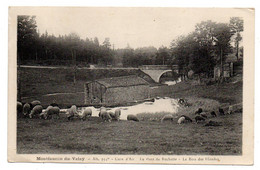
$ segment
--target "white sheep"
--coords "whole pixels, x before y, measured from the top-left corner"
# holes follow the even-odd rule
[[[165,114],[161,120],[161,122],[168,121],[173,121],[174,118],[172,114],[167,114],[166,116]]]
[[[118,121],[119,121],[121,114],[121,110],[120,109],[116,109],[115,112],[115,118],[114,119]]]
[[[42,118],[46,119],[46,118],[48,115],[49,110],[54,107],[52,106],[48,106],[45,110],[45,111],[40,114],[39,117]]]
[[[33,116],[38,115],[40,115],[42,113],[43,107],[40,105],[36,105],[31,111],[29,115],[29,118],[33,118]]]
[[[106,122],[106,121],[111,122],[112,118],[111,117],[107,111],[101,111],[100,113],[102,120]]]
[[[185,117],[180,117],[177,122],[178,124],[182,124],[185,123]]]
[[[189,117],[185,115],[181,115],[178,120],[177,123],[180,124],[185,123],[192,122],[192,119]]]
[[[86,120],[86,118],[88,118],[92,116],[92,112],[91,108],[85,108],[87,109],[83,109],[80,113],[79,111],[79,118],[82,120]]]
[[[55,107],[51,106],[48,106],[44,113],[39,116],[41,116],[42,115],[44,119],[48,119],[49,117],[50,116],[57,115],[59,119],[60,117],[59,112],[60,114],[60,108],[56,106]]]
[[[108,113],[106,108],[104,107],[102,107],[100,108],[99,117],[103,118],[101,119],[106,122],[106,121],[111,122],[112,119],[109,113]]]
[[[115,113],[111,111],[109,112],[108,113],[113,120],[115,117]]]
[[[121,114],[121,110],[120,109],[116,109],[118,110],[115,110],[115,112],[111,112],[111,111],[107,113],[111,116],[112,120],[117,120],[118,122]]]
[[[72,117],[74,117],[74,115],[78,115],[77,109],[76,105],[72,105],[70,109],[67,110],[66,115],[69,121],[70,120],[71,120]]]

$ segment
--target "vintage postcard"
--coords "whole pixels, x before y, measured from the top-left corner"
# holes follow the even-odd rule
[[[216,164],[253,165],[254,161],[254,29],[255,18],[254,9],[246,8],[193,8],[119,7],[9,7],[9,36],[8,147],[8,162],[15,162],[97,163],[156,164]]]

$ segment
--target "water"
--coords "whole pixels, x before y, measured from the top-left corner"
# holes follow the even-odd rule
[[[107,111],[111,111],[114,112],[117,108],[121,109],[121,114],[120,119],[125,120],[127,119],[127,115],[132,114],[137,115],[135,114],[144,113],[149,113],[154,114],[160,112],[165,112],[169,113],[174,114],[177,112],[178,108],[178,102],[176,99],[168,98],[158,98],[160,99],[155,99],[155,101],[153,102],[146,102],[131,106],[109,108],[107,108]],[[98,116],[100,109],[92,106],[90,107],[85,107],[87,108],[91,108],[92,110],[92,116]],[[81,108],[79,109],[83,109],[85,108]]]
[[[181,78],[180,78],[176,81],[172,81],[168,80],[170,81],[166,81],[162,84],[166,84],[170,86],[170,85],[174,85],[180,82],[181,82]]]

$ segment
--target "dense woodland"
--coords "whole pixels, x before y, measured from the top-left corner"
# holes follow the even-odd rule
[[[41,35],[37,29],[36,16],[18,16],[18,22],[17,26],[18,30],[17,39],[17,46],[18,64],[25,64],[29,62],[34,63],[40,63],[46,65],[51,65],[59,63],[61,65],[79,65],[83,63],[85,67],[91,64],[103,66],[112,66],[137,67],[141,65],[147,65],[151,64],[160,65],[168,65],[175,64],[179,66],[180,73],[187,74],[189,70],[193,70],[196,74],[204,73],[210,75],[212,72],[215,65],[220,65],[224,63],[226,56],[232,53],[236,55],[237,59],[243,55],[243,51],[240,42],[242,41],[243,23],[243,19],[236,17],[231,17],[229,23],[218,23],[210,21],[203,21],[195,26],[195,30],[187,35],[182,35],[172,41],[170,47],[161,46],[160,48],[151,47],[142,47],[134,49],[128,44],[126,48],[120,49],[114,49],[113,46],[108,37],[101,43],[97,37],[83,39],[76,33],[71,33],[68,35],[61,35],[59,36],[49,35],[47,31]]]

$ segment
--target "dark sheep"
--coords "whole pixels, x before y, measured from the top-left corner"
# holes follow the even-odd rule
[[[41,105],[41,102],[38,100],[34,100],[36,101],[32,101],[30,104],[30,105],[32,109],[37,105]]]
[[[179,99],[178,103],[180,104],[184,104],[185,102],[185,100],[181,98],[182,99]]]
[[[30,113],[31,109],[31,105],[29,103],[25,103],[23,107],[23,115],[26,117],[28,117]]]
[[[31,111],[29,115],[29,118],[33,118],[34,116],[38,116],[42,113],[43,107],[40,105],[36,105]]]
[[[21,102],[17,101],[17,117],[20,117],[18,118],[22,117],[23,109],[23,104]]]
[[[54,102],[55,103],[51,103],[50,106],[55,107],[55,106],[58,107],[60,106],[58,104]]]
[[[224,110],[221,108],[219,108],[219,115],[225,115]]]
[[[206,119],[200,116],[196,116],[195,119],[196,123],[202,122],[206,121],[204,120]]]
[[[206,118],[207,118],[207,114],[205,112],[201,112],[200,115],[201,117]]]
[[[202,113],[203,110],[201,109],[203,108],[199,108],[195,113],[195,115],[198,114]]]
[[[178,101],[179,104],[187,107],[189,106],[188,102],[184,99],[180,98]]]
[[[211,115],[213,117],[217,117],[217,116],[214,110],[213,112],[212,110]]]
[[[139,120],[135,115],[131,114],[127,116],[127,120],[130,121],[135,121],[139,122]]]
[[[207,126],[221,126],[223,125],[219,122],[213,121],[210,120],[207,124],[204,125]]]
[[[240,112],[241,114],[242,110],[242,103],[237,103],[239,104],[235,104],[228,107],[228,112],[226,113],[230,114],[238,112]]]

